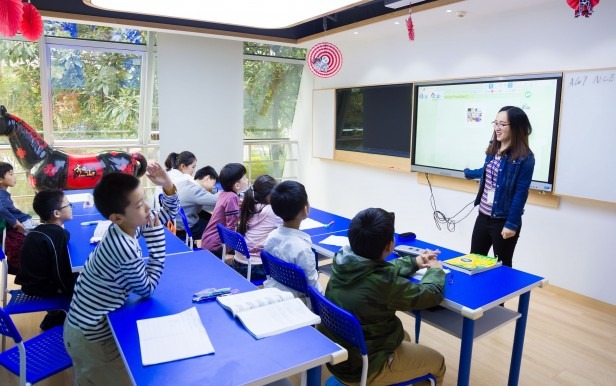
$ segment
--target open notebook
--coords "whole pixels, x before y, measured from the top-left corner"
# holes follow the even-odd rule
[[[292,293],[273,288],[257,290],[228,296],[222,296],[217,298],[218,303],[224,308],[232,312],[255,338],[259,339],[289,331],[294,329],[321,323],[320,317],[312,312],[300,299],[294,297]]]

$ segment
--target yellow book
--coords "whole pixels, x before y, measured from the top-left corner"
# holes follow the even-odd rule
[[[471,275],[498,267],[502,265],[502,262],[498,261],[497,258],[476,254],[468,254],[460,257],[450,259],[443,261],[443,265],[451,269],[463,272]]]

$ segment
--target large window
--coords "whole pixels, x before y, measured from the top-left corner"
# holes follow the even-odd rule
[[[248,167],[250,180],[262,174],[268,174],[277,179],[296,177],[289,173],[289,164],[296,163],[296,157],[292,154],[294,146],[288,141],[293,123],[299,89],[301,81],[306,50],[297,48],[253,43],[244,43],[245,58],[244,63],[244,136],[245,140],[244,161]]]

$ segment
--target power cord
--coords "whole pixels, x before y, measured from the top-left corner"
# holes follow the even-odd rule
[[[443,213],[441,211],[437,210],[435,197],[433,192],[431,183],[429,179],[429,174],[425,173],[426,180],[427,180],[430,191],[430,198],[431,206],[433,210],[433,216],[437,229],[441,231],[441,224],[446,224],[447,229],[451,232],[455,232],[455,225],[461,222],[473,212],[474,208],[474,199],[466,205],[459,211],[455,215],[448,217]],[[455,220],[456,216],[463,212],[469,205],[473,205],[470,211],[459,220]]]

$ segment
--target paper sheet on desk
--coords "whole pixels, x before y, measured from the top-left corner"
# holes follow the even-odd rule
[[[350,244],[349,243],[348,237],[331,235],[330,236],[320,242],[320,243],[325,244],[338,246],[342,247]]]
[[[422,268],[415,272],[415,273],[412,277],[415,279],[420,280],[422,279],[427,270],[427,268]],[[444,269],[444,271],[447,275],[450,271],[449,269]]]
[[[326,225],[310,218],[305,218],[300,224],[300,230],[305,230],[312,229],[325,226]]]
[[[149,319],[137,320],[137,325],[143,366],[162,363],[214,353],[214,348],[202,323],[196,308],[194,307],[177,314]]]
[[[88,193],[82,193],[80,194],[66,194],[66,196],[69,201],[69,202],[74,204],[83,202],[83,206],[84,208],[93,207],[94,203],[92,194]]]
[[[100,242],[110,226],[112,222],[108,220],[103,220],[105,221],[99,221],[96,227],[93,235],[90,240],[90,243],[93,244]]]

